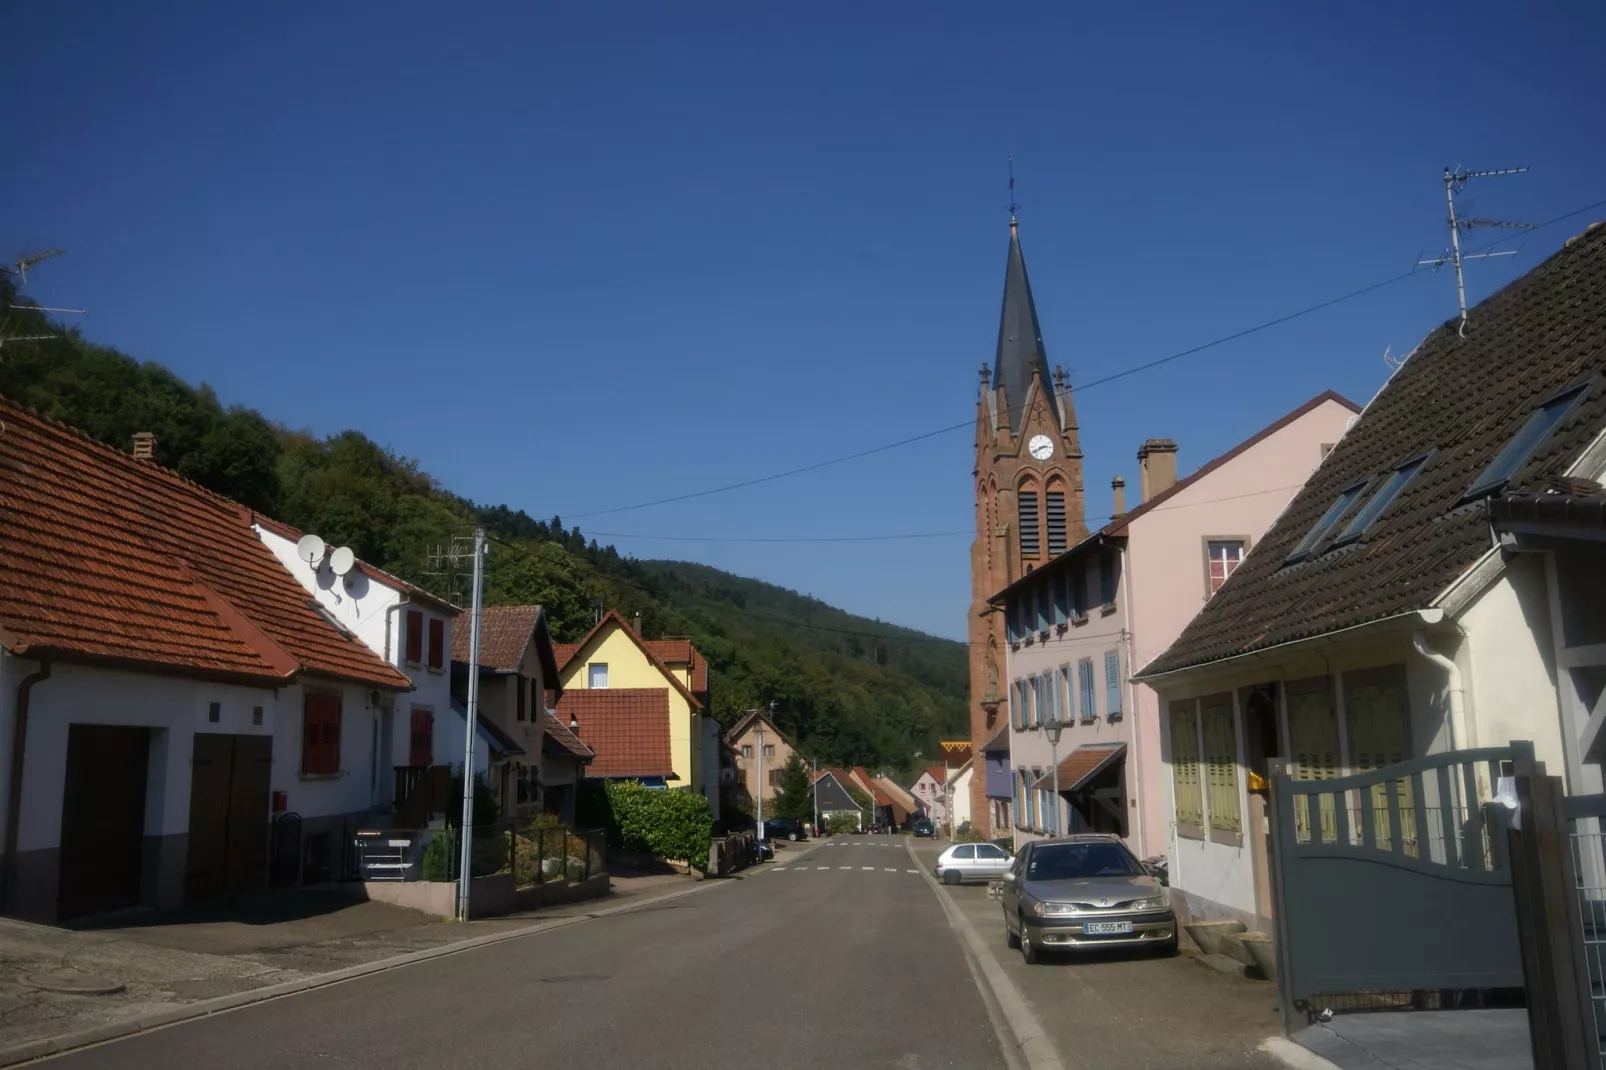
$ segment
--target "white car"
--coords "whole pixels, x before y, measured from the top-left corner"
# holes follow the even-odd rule
[[[964,843],[951,846],[942,852],[935,863],[935,876],[946,884],[956,885],[968,880],[990,880],[1000,878],[1009,867],[1013,857],[998,845],[991,843]]]

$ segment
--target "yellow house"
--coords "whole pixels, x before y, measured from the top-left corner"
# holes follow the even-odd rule
[[[667,701],[669,765],[673,774],[663,778],[666,787],[683,787],[706,795],[717,790],[717,784],[705,781],[703,760],[708,681],[706,662],[687,639],[645,641],[624,617],[611,609],[578,644],[558,644],[556,651],[565,709],[577,711],[580,737],[597,751],[597,763],[590,775],[616,767],[633,777],[638,764],[646,771],[654,742],[641,738],[641,727],[612,723],[626,707],[587,692],[602,691],[631,693],[662,692]],[[605,723],[587,724],[586,709]],[[614,755],[605,754],[610,744],[622,753]]]

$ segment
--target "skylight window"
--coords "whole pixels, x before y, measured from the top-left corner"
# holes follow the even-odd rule
[[[1370,479],[1355,484],[1343,491],[1287,558],[1287,562],[1295,562],[1307,558],[1344,517],[1370,484]]]
[[[1399,493],[1410,481],[1426,461],[1426,456],[1415,459],[1401,466],[1389,475],[1343,529],[1335,540],[1334,545],[1341,545],[1361,538],[1388,507]]]
[[[1530,458],[1540,444],[1548,438],[1585,390],[1585,386],[1577,386],[1546,401],[1533,412],[1523,426],[1479,476],[1467,492],[1466,499],[1482,497],[1500,490]]]

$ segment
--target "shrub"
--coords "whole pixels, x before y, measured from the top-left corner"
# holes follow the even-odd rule
[[[857,831],[859,824],[858,816],[850,813],[836,813],[829,816],[826,823],[826,829],[828,833],[833,835],[851,833]]]
[[[982,837],[978,831],[974,829],[971,823],[967,821],[960,824],[953,834],[953,839],[959,842],[982,842]]]
[[[459,861],[457,834],[455,828],[446,828],[437,832],[426,847],[421,863],[421,878],[427,881],[447,881],[455,879]],[[498,830],[475,835],[471,862],[473,877],[493,875],[507,867],[507,846],[506,833]]]
[[[579,811],[591,822],[607,829],[609,846],[672,860],[683,861],[700,870],[706,869],[712,833],[712,818],[706,798],[702,794],[648,789],[638,782],[590,781],[579,799]]]

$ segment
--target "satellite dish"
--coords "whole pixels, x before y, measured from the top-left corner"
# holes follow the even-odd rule
[[[335,549],[330,555],[329,561],[331,569],[336,576],[344,576],[353,569],[356,560],[354,553],[349,547],[342,546]]]
[[[314,534],[306,534],[297,542],[297,554],[299,558],[311,566],[316,567],[323,558],[326,550],[325,542],[318,536]]]

